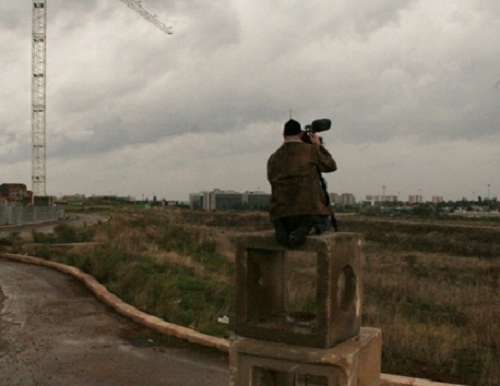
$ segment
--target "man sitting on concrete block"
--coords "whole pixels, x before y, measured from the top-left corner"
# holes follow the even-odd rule
[[[270,204],[270,218],[274,225],[278,244],[294,247],[304,242],[307,235],[313,230],[316,234],[320,234],[328,229],[328,216],[332,215],[329,199],[321,174],[323,172],[334,172],[337,168],[335,161],[322,144],[321,138],[314,132],[308,133],[302,130],[299,122],[291,119],[285,123],[283,132],[284,142],[269,158],[267,166],[267,176],[272,188],[272,194]],[[318,120],[328,122],[329,129],[330,120]]]

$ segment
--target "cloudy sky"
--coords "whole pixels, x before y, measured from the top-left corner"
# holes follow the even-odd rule
[[[305,125],[318,118],[331,118],[334,127],[322,136],[338,165],[338,172],[326,175],[330,192],[355,194],[357,199],[373,194],[397,194],[401,199],[420,192],[426,200],[437,194],[448,200],[500,194],[500,2],[496,0],[190,0],[143,0],[141,5],[174,30],[172,35],[166,35],[118,0],[48,0],[47,85],[47,193],[53,195],[78,193],[127,195],[187,200],[189,193],[215,189],[270,191],[265,169],[268,157],[281,143],[282,125],[291,116]],[[0,182],[22,182],[31,188],[31,35],[32,1],[0,1]]]

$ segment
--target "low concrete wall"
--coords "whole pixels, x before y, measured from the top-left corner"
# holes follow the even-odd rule
[[[79,280],[100,300],[114,309],[119,313],[146,327],[167,335],[176,337],[190,342],[219,350],[228,353],[230,345],[228,340],[199,333],[198,331],[188,328],[169,323],[157,317],[147,314],[124,302],[115,295],[111,293],[91,275],[86,274],[74,267],[45,260],[31,256],[4,253],[0,253],[0,257],[13,261],[52,268],[69,275]],[[380,386],[403,386],[407,385],[420,386],[466,386],[438,383],[423,379],[385,374],[381,374],[381,379]]]
[[[64,216],[64,207],[60,206],[31,206],[27,207],[23,206],[0,206],[0,225],[19,225],[38,222],[56,220]]]

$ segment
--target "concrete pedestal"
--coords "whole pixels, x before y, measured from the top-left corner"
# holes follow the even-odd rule
[[[309,236],[304,245],[293,249],[284,248],[275,241],[274,232],[259,232],[238,237],[236,261],[236,331],[239,336],[311,347],[328,348],[359,333],[361,314],[361,236],[356,233],[339,232],[341,233],[328,232],[320,236]],[[306,313],[300,310],[291,309],[288,299],[287,283],[289,272],[289,255],[293,251],[315,256],[312,266],[316,265],[316,278],[312,285],[316,285],[314,311]]]
[[[381,350],[381,334],[379,329],[373,328],[361,328],[358,336],[348,339],[334,347],[325,349],[304,347],[244,338],[237,338],[230,344],[230,386],[340,386],[379,386],[380,382]]]

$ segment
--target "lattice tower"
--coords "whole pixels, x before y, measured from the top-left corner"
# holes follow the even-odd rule
[[[33,1],[32,24],[32,188],[35,196],[46,196],[46,8],[47,4],[45,0],[37,0]]]

